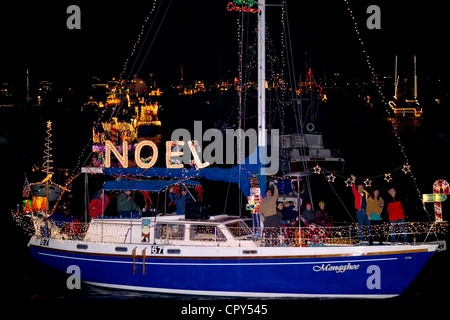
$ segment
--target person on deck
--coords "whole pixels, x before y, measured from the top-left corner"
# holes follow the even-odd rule
[[[185,211],[186,203],[188,203],[191,201],[190,196],[188,193],[187,189],[183,188],[181,188],[181,192],[178,192],[179,189],[172,186],[169,190],[169,199],[176,205],[176,209],[175,211],[177,215],[185,215]]]
[[[122,192],[119,196],[117,200],[117,208],[118,212],[122,219],[123,218],[139,218],[141,214],[141,210],[138,206],[134,201],[132,196],[131,195],[132,191],[131,190],[127,190]]]
[[[319,203],[319,207],[314,214],[314,223],[318,224],[319,225],[327,227],[331,227],[332,226],[330,222],[329,221],[328,213],[325,210],[325,205],[324,201],[320,201]]]
[[[363,238],[362,232],[364,223],[366,225],[369,243],[371,243],[370,230],[370,218],[367,213],[367,199],[369,195],[367,191],[364,189],[364,185],[360,182],[356,187],[356,176],[352,174],[351,176],[352,182],[352,190],[355,200],[355,205],[356,213],[358,228],[358,240],[361,245]]]
[[[102,216],[110,200],[108,196],[101,191],[97,191],[94,195],[93,199],[90,202],[88,208],[89,213],[94,219]]]
[[[374,189],[371,195],[367,199],[367,214],[369,215],[372,235],[376,234],[378,240],[380,245],[384,244],[383,243],[379,225],[382,223],[382,219],[381,214],[383,210],[384,205],[384,201],[380,194],[379,189]],[[373,243],[368,243],[371,244]]]
[[[310,223],[314,222],[314,210],[313,212],[311,203],[307,202],[304,210],[301,214],[302,221],[304,222],[306,226],[309,226]]]
[[[262,222],[264,223],[264,227],[278,227],[277,220],[276,204],[278,197],[278,190],[274,185],[274,192],[269,188],[266,192],[265,197],[261,200],[259,210],[260,217]]]
[[[391,228],[391,244],[395,244],[395,239],[396,227],[398,226],[400,227],[403,243],[407,243],[407,240],[405,224],[405,215],[400,198],[397,195],[395,188],[392,187],[388,190],[389,196],[386,202],[387,203],[386,208],[389,217],[389,221]]]
[[[291,201],[286,201],[283,205],[282,213],[285,220],[289,226],[293,226],[298,218],[298,213],[295,209],[295,206],[293,202]]]
[[[284,207],[283,202],[278,202],[277,205],[276,209],[277,215],[277,220],[280,227],[286,227],[286,220],[284,218],[283,213],[283,209]]]

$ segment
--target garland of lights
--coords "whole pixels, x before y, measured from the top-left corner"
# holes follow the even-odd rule
[[[366,236],[377,236],[386,237],[391,234],[396,235],[404,233],[414,234],[414,239],[420,235],[428,236],[431,232],[436,235],[441,234],[446,234],[449,222],[409,222],[401,224],[390,224],[386,223],[370,226],[370,234],[365,226],[361,230],[355,222],[349,226],[331,227],[324,227],[314,224],[301,228],[301,246],[332,245],[352,245],[356,239],[356,233],[360,231]],[[34,235],[38,238],[51,238],[59,241],[72,240],[83,240],[102,244],[123,242],[123,235],[127,233],[129,225],[93,224],[76,220],[66,223],[31,218],[27,215],[12,211],[12,217],[17,227],[21,228],[27,236]],[[298,227],[283,227],[281,228],[256,228],[255,232],[262,236],[255,240],[262,246],[300,246],[299,231]],[[191,240],[210,242],[216,238],[203,236],[206,234],[214,235],[214,229],[206,226],[196,226],[191,229]],[[183,232],[174,237],[166,233],[167,224],[155,226],[155,234],[161,234],[160,239],[164,239],[169,245],[172,240],[183,240],[182,236]],[[229,228],[231,233],[238,236],[247,232],[249,228]],[[184,230],[184,225],[172,225],[178,228]]]
[[[405,165],[398,167],[394,169],[389,172],[369,177],[363,177],[364,183],[365,187],[371,187],[372,185],[373,179],[379,178],[383,177],[384,180],[389,183],[393,180],[392,175],[395,172],[401,170],[405,174],[411,173],[411,165],[405,164]],[[309,170],[312,174],[319,174],[323,173],[326,177],[329,183],[334,183],[337,177],[347,180],[344,181],[347,187],[351,187],[353,183],[352,179],[348,177],[334,173],[318,165],[317,165]],[[328,175],[325,174],[328,173]]]

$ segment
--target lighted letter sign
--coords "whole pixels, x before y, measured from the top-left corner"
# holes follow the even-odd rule
[[[156,162],[158,157],[158,152],[157,147],[155,143],[149,140],[145,140],[138,143],[135,148],[135,160],[137,165],[141,168],[147,169],[152,167]],[[141,160],[140,156],[141,150],[144,146],[148,146],[152,149],[153,153],[153,157],[152,155],[151,160],[149,163],[145,163]]]
[[[122,166],[122,167],[127,168],[128,166],[128,145],[127,141],[123,141],[122,148],[122,156],[111,141],[107,140],[105,143],[105,167],[110,167],[111,165],[111,150],[113,153],[119,161]]]
[[[158,150],[156,144],[149,140],[144,140],[135,145],[135,150],[134,154],[136,165],[141,168],[146,169],[153,167],[158,159]],[[111,167],[111,152],[116,157],[123,168],[128,168],[128,143],[124,140],[121,146],[116,146],[109,140],[105,142],[105,160],[104,167]],[[181,151],[172,151],[173,148],[177,146],[185,146],[185,141],[166,141],[166,167],[170,169],[179,169],[184,167],[183,162],[175,163],[172,159],[172,157],[181,157],[184,153]],[[198,154],[202,151],[196,149],[194,142],[189,141],[188,144],[194,159],[195,169],[205,168],[211,164],[208,162],[202,163]],[[153,154],[150,158],[149,162],[141,160],[141,149],[146,146],[151,147]]]
[[[180,151],[172,152],[172,147],[176,146],[177,145],[183,146],[185,142],[181,141],[167,141],[166,144],[166,167],[169,168],[173,169],[178,168],[183,168],[183,164],[173,164],[172,161],[172,157],[175,156],[182,156],[183,152]]]
[[[192,154],[193,155],[195,164],[197,168],[204,168],[208,166],[209,166],[209,162],[201,163],[201,161],[198,154],[194,144],[192,141],[189,141],[188,144]]]

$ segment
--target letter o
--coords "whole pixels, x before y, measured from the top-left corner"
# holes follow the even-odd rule
[[[158,157],[158,153],[157,146],[152,141],[148,140],[145,140],[138,143],[135,148],[135,160],[137,165],[141,168],[147,169],[152,167],[156,162]],[[153,155],[150,162],[146,164],[141,160],[140,156],[141,150],[144,146],[148,146],[152,149],[153,153]]]

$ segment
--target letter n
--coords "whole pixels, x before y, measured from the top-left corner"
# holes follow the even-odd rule
[[[371,5],[367,8],[366,13],[372,15],[368,17],[368,18],[366,22],[367,28],[371,30],[374,29],[381,29],[381,11],[379,6],[375,5]]]
[[[128,145],[127,141],[123,141],[122,150],[123,153],[122,156],[111,141],[107,140],[105,143],[105,167],[110,167],[111,165],[111,152],[115,155],[123,167],[126,168],[128,167]]]
[[[379,266],[375,265],[370,265],[367,269],[366,274],[371,274],[368,278],[366,282],[367,288],[371,290],[374,289],[381,289],[381,270]]]
[[[74,289],[81,289],[81,271],[78,265],[69,265],[66,271],[67,274],[71,274],[68,278],[66,282],[67,288],[71,290]]]
[[[69,7],[68,5],[66,12],[67,14],[71,14],[67,19],[66,24],[67,28],[71,30],[74,29],[81,29],[81,11],[79,6],[75,5],[70,5]]]

